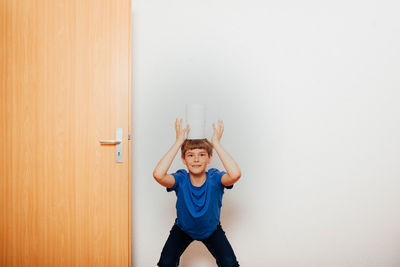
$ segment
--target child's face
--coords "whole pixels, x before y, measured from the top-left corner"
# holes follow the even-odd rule
[[[186,151],[185,158],[182,158],[183,163],[188,167],[189,172],[196,174],[200,174],[204,172],[205,172],[207,166],[211,161],[212,157],[213,156],[209,157],[207,151],[204,149],[194,149]]]

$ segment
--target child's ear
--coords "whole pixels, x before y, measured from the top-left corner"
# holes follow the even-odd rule
[[[213,155],[210,155],[208,161],[208,163],[210,163],[213,157]]]
[[[181,157],[183,164],[186,165],[186,161],[185,161],[184,157]]]

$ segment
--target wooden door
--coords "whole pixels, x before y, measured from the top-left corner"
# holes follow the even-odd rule
[[[128,139],[130,132],[130,82],[131,5],[129,0],[1,0],[0,5],[0,233],[0,266],[12,267],[113,266],[130,266],[130,145]],[[101,145],[99,139],[115,139],[116,128],[122,128],[122,163],[116,163],[115,145]]]

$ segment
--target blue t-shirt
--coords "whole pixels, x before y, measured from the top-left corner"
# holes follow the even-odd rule
[[[222,172],[215,168],[211,168],[206,173],[206,180],[200,187],[194,186],[191,182],[189,174],[185,169],[180,169],[176,172],[171,174],[175,177],[175,185],[171,188],[167,188],[168,192],[175,190],[177,198],[176,206],[177,212],[177,219],[176,224],[185,232],[194,239],[201,240],[209,237],[216,229],[219,223],[220,217],[220,212],[222,204],[222,198],[225,188],[231,189],[233,185],[226,187],[221,182],[221,177],[227,172],[223,171]]]

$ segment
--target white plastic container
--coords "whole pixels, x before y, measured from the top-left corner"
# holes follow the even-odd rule
[[[190,128],[190,129],[188,133],[187,139],[206,139],[205,132],[206,118],[205,105],[201,104],[186,104],[186,125],[189,124]]]

